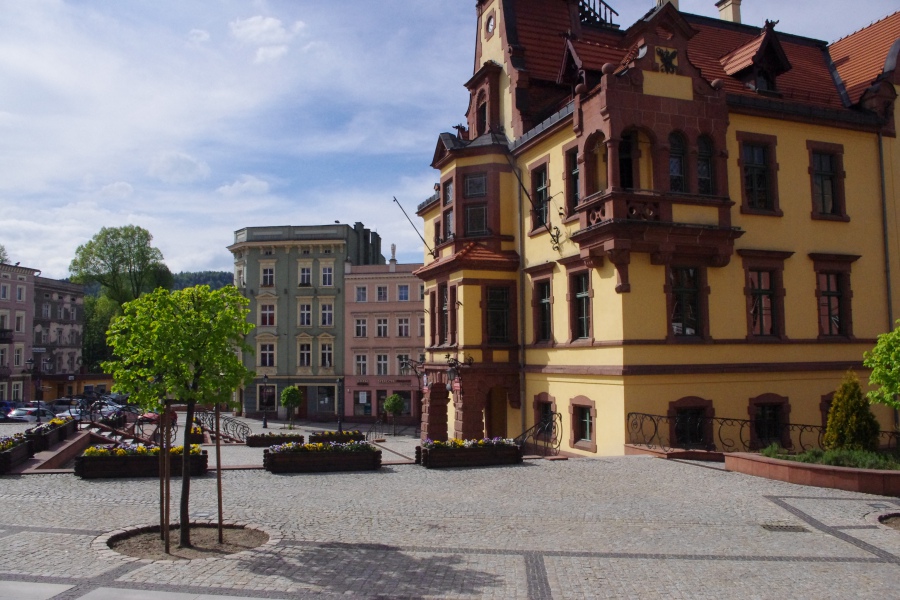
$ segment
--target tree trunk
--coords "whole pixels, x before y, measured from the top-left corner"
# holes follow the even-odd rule
[[[182,487],[180,503],[180,534],[179,547],[191,547],[190,532],[189,504],[190,484],[190,478],[189,455],[190,451],[189,436],[191,431],[194,416],[195,400],[189,400],[187,403],[186,420],[184,428],[182,462]]]

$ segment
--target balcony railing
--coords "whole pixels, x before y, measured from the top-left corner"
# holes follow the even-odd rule
[[[817,448],[822,449],[825,427],[817,425],[782,423],[758,423],[750,420],[708,417],[693,415],[666,416],[641,413],[628,413],[626,419],[628,443],[668,452],[674,450],[703,450],[713,452],[756,452],[775,442],[785,449],[801,452]],[[897,449],[900,442],[900,431],[880,431],[879,447],[883,449]]]
[[[11,344],[14,340],[14,334],[13,330],[9,329],[0,329],[0,344]]]

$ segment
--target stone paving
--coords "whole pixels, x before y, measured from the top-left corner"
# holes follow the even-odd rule
[[[0,480],[0,589],[1,599],[175,600],[231,598],[452,598],[457,599],[678,598],[895,598],[900,596],[900,532],[877,523],[877,514],[900,513],[900,499],[794,485],[724,471],[721,466],[638,456],[560,461],[530,460],[521,465],[475,469],[428,470],[412,464],[386,465],[380,472],[276,475],[257,469],[223,470],[225,515],[230,521],[254,524],[275,534],[276,543],[230,557],[192,561],[139,561],[98,547],[96,539],[118,528],[153,523],[158,516],[158,481],[145,479],[81,480],[69,474],[3,476]],[[197,519],[215,518],[215,476],[210,474],[192,480],[191,513]],[[262,450],[228,446],[224,466],[253,464]],[[417,440],[409,436],[389,439],[384,445],[400,457],[411,457]],[[8,434],[10,425],[0,424],[0,435]],[[177,484],[172,509],[177,513]]]

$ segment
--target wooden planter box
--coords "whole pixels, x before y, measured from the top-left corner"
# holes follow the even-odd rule
[[[31,441],[33,452],[40,452],[49,449],[61,441],[65,439],[65,426],[57,427],[43,433],[34,433],[26,432],[25,437]]]
[[[370,452],[289,452],[272,453],[267,448],[264,452],[264,468],[268,471],[275,473],[320,472],[345,471],[376,470],[380,468],[382,456],[381,450]]]
[[[202,433],[198,434],[190,433],[188,436],[188,444],[203,444],[205,441],[205,435]]]
[[[67,439],[75,434],[78,430],[78,424],[74,419],[65,423],[61,428],[61,435],[63,440]]]
[[[5,451],[0,452],[0,474],[7,473],[20,464],[24,463],[29,458],[33,455],[30,442],[25,442]]]
[[[304,443],[304,435],[294,435],[286,434],[284,435],[251,435],[246,438],[246,445],[250,447],[269,447],[274,445],[278,445],[286,443],[293,442],[300,444]]]
[[[150,477],[159,477],[159,456],[126,456],[76,457],[74,471],[77,476],[87,479],[94,478]],[[204,475],[208,469],[208,454],[204,451],[198,455],[190,455],[189,459],[191,476]],[[170,466],[171,476],[181,476],[182,456],[172,456]]]
[[[326,434],[312,433],[309,438],[309,443],[323,443],[330,442],[345,443],[353,441],[365,441],[365,435],[361,433],[357,434],[352,434],[348,433],[325,435]]]
[[[522,450],[515,446],[499,446],[497,447],[490,447],[455,449],[442,448],[438,449],[416,447],[416,462],[427,468],[479,467],[484,466],[517,464],[522,462]]]

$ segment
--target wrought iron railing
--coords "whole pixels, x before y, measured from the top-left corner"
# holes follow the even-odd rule
[[[757,424],[751,420],[684,415],[668,416],[639,413],[628,413],[626,419],[629,444],[646,446],[652,449],[659,449],[667,452],[675,449],[717,452],[755,452],[775,443],[786,449],[801,452],[816,448],[822,449],[825,427],[817,425],[786,423],[776,424],[771,423]],[[897,449],[900,442],[900,433],[893,431],[880,431],[879,447],[885,449]]]
[[[580,5],[580,18],[583,23],[601,25],[613,25],[613,15],[618,16],[618,13],[602,0],[581,0]]]
[[[225,439],[240,443],[245,443],[247,438],[252,432],[251,428],[241,421],[233,417],[224,416],[220,414],[220,431]],[[195,412],[195,419],[200,422],[202,427],[212,434],[214,434],[216,429],[215,422],[215,413],[211,411],[201,410]]]
[[[387,424],[382,420],[378,418],[371,426],[366,433],[366,440],[371,441],[377,439],[381,439],[386,437],[387,429]]]
[[[514,439],[518,446],[527,452],[544,456],[553,456],[558,455],[562,439],[562,413],[553,412],[525,431]]]

